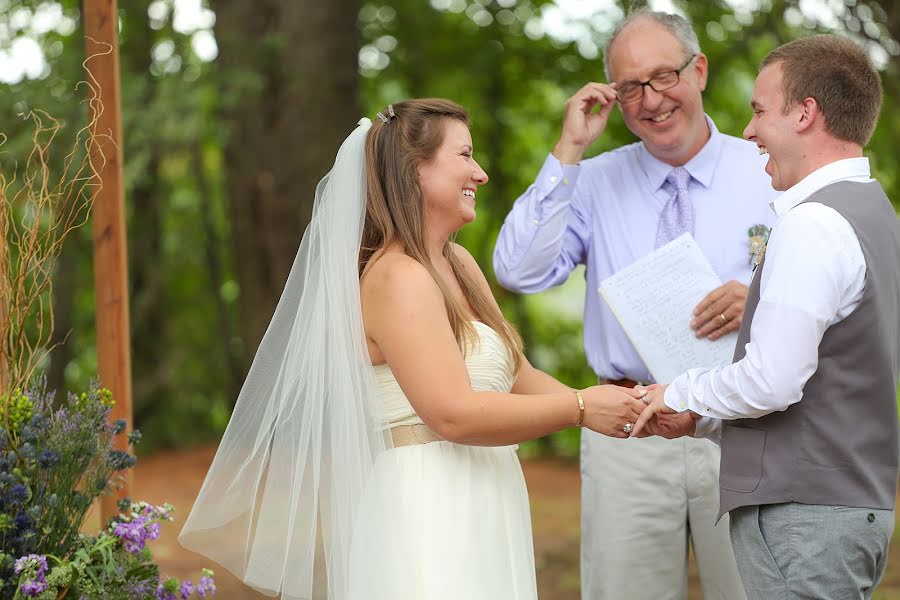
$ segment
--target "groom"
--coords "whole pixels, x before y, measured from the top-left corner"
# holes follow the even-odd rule
[[[721,439],[720,515],[730,511],[732,543],[748,599],[869,598],[884,572],[894,519],[898,474],[897,382],[900,375],[900,223],[880,184],[870,178],[869,164],[862,151],[875,127],[882,99],[880,78],[864,51],[845,38],[824,35],[804,38],[775,49],[763,62],[752,96],[753,116],[744,134],[769,156],[766,168],[775,189],[785,191],[772,205],[779,218],[753,277],[732,365],[706,370],[694,369],[646,395],[649,405],[633,429],[672,437],[690,433]]]

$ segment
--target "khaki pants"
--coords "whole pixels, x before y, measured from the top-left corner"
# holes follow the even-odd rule
[[[684,600],[687,596],[688,543],[692,543],[699,569],[704,600],[744,600],[745,596],[731,546],[727,514],[717,526],[719,447],[708,440],[688,438],[666,440],[661,438],[625,439],[609,438],[585,429],[582,433],[581,462],[582,488],[582,513],[581,576],[583,600]]]

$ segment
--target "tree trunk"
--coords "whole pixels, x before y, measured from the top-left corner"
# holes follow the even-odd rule
[[[167,357],[170,353],[167,311],[165,304],[165,264],[162,245],[164,199],[168,196],[159,170],[165,150],[158,138],[141,141],[141,152],[148,154],[145,167],[130,187],[128,200],[131,210],[129,222],[131,250],[129,254],[130,292],[132,307],[131,335],[133,358],[133,401],[135,422],[159,405],[159,399],[169,397],[172,385],[161,366],[168,364]],[[148,74],[152,63],[151,51],[159,35],[150,26],[143,3],[135,0],[119,0],[127,19],[125,26],[128,51],[122,54],[123,72]],[[132,103],[125,106],[151,106],[156,100],[159,87],[154,81],[125,81],[126,98]],[[126,154],[129,147],[137,143],[126,134],[133,129],[128,124],[143,116],[137,111],[124,113]]]
[[[229,127],[225,151],[235,271],[240,289],[239,308],[245,369],[252,358],[272,315],[295,256],[303,231],[311,215],[315,186],[331,165],[340,142],[354,127],[360,115],[357,101],[359,36],[356,28],[359,0],[294,0],[286,3],[280,0],[221,0],[214,3],[224,118]]]

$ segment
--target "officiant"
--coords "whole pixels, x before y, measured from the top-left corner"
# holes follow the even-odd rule
[[[691,314],[682,315],[698,337],[715,340],[740,328],[754,253],[775,217],[769,205],[775,197],[755,144],[721,133],[703,108],[702,95],[707,83],[708,61],[690,24],[680,16],[642,10],[630,14],[614,31],[605,48],[606,83],[589,82],[566,101],[561,135],[531,186],[516,201],[501,230],[494,253],[495,273],[504,288],[533,294],[563,283],[577,265],[585,264],[584,346],[588,361],[600,380],[627,386],[653,381],[650,373],[597,291],[601,281],[684,233],[691,233],[723,284],[711,290]],[[704,439],[667,440],[660,438],[618,440],[583,431],[582,436],[582,525],[581,570],[583,600],[619,599],[686,599],[688,543],[692,543],[706,600],[745,598],[724,518],[717,526],[719,447]],[[584,154],[603,134],[614,107],[619,107],[626,125],[641,141],[586,159]],[[641,585],[634,585],[634,564],[641,564]]]

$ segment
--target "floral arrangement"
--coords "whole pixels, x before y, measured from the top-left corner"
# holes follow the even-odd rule
[[[33,389],[0,396],[0,599],[75,600],[126,600],[207,598],[216,592],[212,571],[205,570],[197,584],[172,578],[162,579],[146,543],[160,536],[160,523],[172,520],[172,507],[122,501],[119,512],[96,537],[79,532],[94,500],[102,494],[115,489],[122,479],[122,473],[137,462],[133,454],[115,448],[114,441],[125,432],[125,421],[108,422],[113,402],[109,391],[94,385],[89,391],[57,402],[41,381]],[[140,440],[140,433],[134,430],[128,437],[129,451]]]
[[[770,232],[770,228],[763,224],[757,224],[752,226],[748,230],[748,236],[749,240],[748,245],[750,263],[754,272],[763,259]]]
[[[116,444],[128,429],[125,420],[110,422],[110,411],[114,404],[110,391],[93,384],[87,392],[57,399],[35,375],[48,359],[54,327],[52,293],[58,258],[65,239],[87,222],[95,193],[102,185],[100,173],[104,165],[100,145],[109,142],[108,135],[96,131],[102,109],[98,85],[88,70],[89,123],[75,133],[70,150],[61,161],[50,159],[63,124],[40,110],[23,115],[33,126],[32,147],[26,156],[12,157],[2,150],[6,137],[0,132],[0,600],[167,600],[208,597],[216,592],[211,570],[204,571],[197,584],[172,578],[162,579],[145,543],[160,536],[160,524],[171,520],[172,507],[121,501],[118,514],[94,537],[81,532],[94,499],[120,486],[123,472],[135,466],[136,458],[130,452],[141,436],[137,430],[128,434],[127,444]]]

